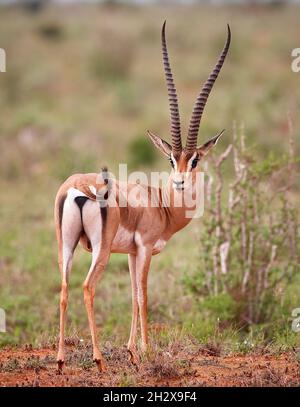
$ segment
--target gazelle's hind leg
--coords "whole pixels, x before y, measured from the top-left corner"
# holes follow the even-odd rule
[[[68,298],[68,283],[72,265],[73,254],[78,242],[82,229],[80,211],[74,200],[67,196],[66,199],[58,196],[56,206],[59,206],[62,210],[56,209],[57,236],[59,253],[59,265],[62,278],[60,300],[60,321],[59,344],[57,359],[59,372],[61,373],[65,359],[65,323]]]
[[[118,227],[118,213],[116,213],[114,208],[103,208],[100,210],[98,202],[94,202],[88,201],[83,208],[83,224],[85,232],[89,239],[92,249],[92,263],[83,285],[84,299],[87,312],[93,347],[93,359],[96,363],[100,372],[105,371],[105,365],[103,357],[99,348],[94,313],[94,303],[95,291],[97,283],[104,271],[109,260],[111,245]]]
[[[91,334],[93,349],[93,361],[97,364],[99,371],[105,371],[105,363],[103,357],[99,348],[95,321],[94,310],[94,303],[95,291],[97,283],[104,271],[107,263],[109,259],[109,252],[101,250],[101,243],[92,244],[92,263],[88,274],[83,284],[84,298],[89,324]]]

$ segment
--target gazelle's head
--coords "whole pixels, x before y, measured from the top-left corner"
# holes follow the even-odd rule
[[[188,179],[193,179],[193,175],[197,170],[198,163],[209,151],[217,142],[224,130],[214,137],[210,139],[204,144],[197,146],[197,141],[200,123],[201,119],[207,100],[224,62],[230,45],[231,35],[229,24],[226,42],[217,62],[213,70],[198,95],[195,103],[190,121],[187,137],[186,146],[182,146],[179,110],[177,94],[170,66],[165,35],[165,28],[166,22],[164,22],[162,29],[162,49],[164,69],[165,73],[169,99],[171,123],[171,145],[167,142],[149,131],[148,134],[153,143],[164,155],[168,157],[172,167],[171,178],[173,188],[177,190],[183,190]]]

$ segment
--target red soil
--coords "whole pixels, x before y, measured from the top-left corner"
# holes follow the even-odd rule
[[[128,362],[127,354],[125,349],[113,349],[109,355],[105,355],[107,360],[107,369],[105,373],[99,374],[95,366],[91,365],[86,350],[79,350],[74,347],[68,347],[69,360],[62,375],[57,374],[55,359],[55,349],[26,349],[16,348],[0,350],[0,386],[116,386],[120,385],[153,386],[300,386],[300,364],[294,355],[285,353],[278,356],[270,355],[252,355],[214,356],[202,350],[195,352],[187,352],[180,350],[175,356],[165,352],[155,356],[151,362],[147,361],[142,362],[138,370]]]

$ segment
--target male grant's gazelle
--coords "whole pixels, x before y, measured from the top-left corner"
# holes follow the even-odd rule
[[[182,148],[179,111],[176,91],[169,63],[165,34],[165,22],[162,28],[162,51],[171,115],[171,144],[148,131],[149,136],[154,145],[170,160],[172,169],[166,186],[154,188],[140,184],[131,184],[110,179],[105,169],[100,175],[94,173],[73,175],[64,182],[57,193],[55,204],[55,219],[58,244],[58,260],[62,278],[60,305],[60,336],[57,360],[59,371],[63,366],[65,358],[64,341],[65,320],[68,296],[68,282],[74,250],[80,240],[85,249],[92,253],[92,263],[83,285],[84,297],[91,333],[93,348],[93,358],[101,372],[104,368],[104,362],[98,344],[93,305],[96,285],[105,268],[111,253],[127,253],[132,287],[132,318],[128,349],[132,362],[138,364],[138,356],[136,342],[138,318],[139,313],[141,332],[141,350],[145,351],[147,347],[147,277],[152,255],[159,253],[171,236],[189,223],[192,217],[186,215],[187,207],[183,201],[182,207],[174,203],[182,194],[193,195],[195,191],[198,162],[217,142],[222,132],[197,148],[197,137],[201,118],[207,99],[224,62],[229,48],[231,36],[229,25],[226,43],[217,63],[196,99],[189,126],[186,145]],[[135,188],[144,196],[142,203],[137,205],[134,201],[136,194],[123,206],[119,202]],[[157,205],[149,205],[150,200],[155,201]]]

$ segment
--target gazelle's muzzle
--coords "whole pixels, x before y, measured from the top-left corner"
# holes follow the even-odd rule
[[[183,190],[184,188],[184,180],[178,181],[173,180],[173,188],[177,190]]]

